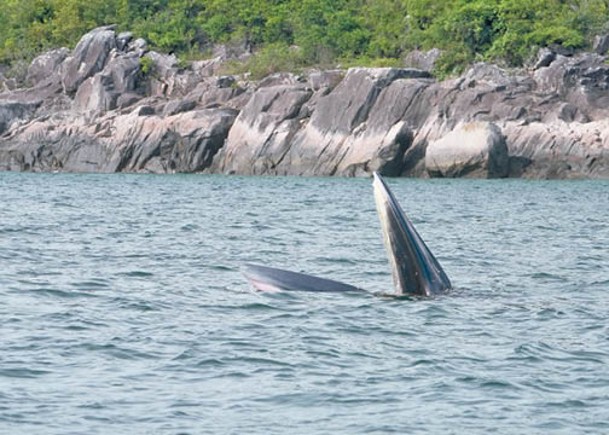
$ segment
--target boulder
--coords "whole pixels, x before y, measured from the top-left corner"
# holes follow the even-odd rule
[[[95,29],[83,36],[75,48],[71,56],[66,59],[63,65],[62,78],[62,84],[65,92],[69,94],[74,93],[83,82],[104,68],[112,50],[117,48],[116,37],[113,25]]]
[[[556,59],[556,53],[545,46],[538,51],[537,58],[533,66],[534,70],[547,67]]]
[[[62,64],[69,54],[69,49],[65,48],[54,49],[38,56],[33,60],[28,68],[26,80],[31,86],[36,86],[43,81],[55,78],[59,80],[58,73]]]
[[[175,84],[175,79],[178,73],[177,69],[178,59],[173,55],[166,55],[153,51],[149,51],[144,57],[151,65],[149,71],[144,71],[148,78],[150,85],[149,94],[152,96],[168,96],[172,94]]]
[[[119,107],[119,98],[121,102],[120,106],[124,107],[126,101],[133,101],[127,96],[137,94],[143,86],[140,69],[139,57],[133,53],[121,53],[113,51],[104,69],[82,83],[79,87],[74,98],[74,108],[79,111],[106,112]]]
[[[337,174],[351,176],[366,176],[376,171],[389,176],[400,176],[404,168],[417,164],[411,159],[418,160],[418,154],[411,152],[414,138],[414,131],[419,127],[421,122],[428,117],[431,107],[420,98],[431,83],[429,80],[399,79],[394,81],[381,91],[370,111],[367,120],[351,133],[347,138],[343,146],[344,153],[336,169]]]
[[[120,51],[126,51],[129,49],[129,45],[133,39],[133,33],[131,32],[122,32],[117,35],[116,39],[117,49]]]
[[[193,110],[197,106],[197,102],[193,100],[189,99],[176,99],[168,102],[164,107],[163,112],[163,116],[170,116],[189,111]]]
[[[425,165],[430,177],[465,177],[496,178],[508,176],[508,154],[505,139],[497,125],[490,123],[479,122],[462,124],[439,140],[430,143],[427,148],[425,156]]]
[[[72,172],[104,172],[105,165],[113,151],[97,140],[94,129],[82,118],[71,116],[63,116],[54,118],[40,119],[25,125],[11,134],[10,140],[0,141],[0,167],[5,166],[11,170],[28,171],[54,171],[58,170]]]
[[[104,68],[101,74],[111,77],[114,90],[120,93],[127,93],[139,91],[144,92],[141,74],[141,68],[139,56],[134,53],[123,53],[113,52],[107,64]]]
[[[75,110],[83,112],[93,112],[102,113],[116,108],[119,95],[114,89],[114,83],[111,76],[102,74],[98,74],[86,80],[79,88],[74,99],[74,106]]]
[[[142,38],[138,38],[134,40],[129,42],[127,47],[128,51],[133,52],[134,52],[140,57],[142,57],[148,50],[148,44],[146,40]]]
[[[184,97],[185,100],[189,100],[196,101],[198,106],[205,108],[224,107],[229,107],[234,109],[241,110],[247,102],[248,98],[244,101],[235,101],[235,98],[244,94],[246,90],[238,84],[233,76],[222,76],[220,77],[205,78],[199,81],[195,88]]]
[[[404,62],[404,67],[414,68],[430,72],[435,68],[435,64],[441,55],[441,50],[434,48],[428,51],[413,50],[405,57]]]

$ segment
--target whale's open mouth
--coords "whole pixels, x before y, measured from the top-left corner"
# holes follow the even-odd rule
[[[438,262],[416,231],[412,223],[404,213],[386,183],[379,174],[374,173],[374,195],[385,245],[389,259],[397,295],[408,295],[429,296],[443,292],[451,288],[450,281]],[[261,291],[277,291],[288,290],[330,292],[363,291],[356,287],[331,280],[275,268],[249,264],[244,267],[243,273],[253,287]]]
[[[450,281],[437,260],[423,241],[410,220],[405,214],[385,182],[378,173],[374,173],[374,193],[377,210],[379,217],[384,241],[391,267],[396,293],[401,295],[410,294],[428,296],[446,291],[452,287]]]

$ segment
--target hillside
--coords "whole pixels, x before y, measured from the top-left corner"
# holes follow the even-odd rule
[[[117,24],[119,30],[129,30],[149,41],[153,49],[175,53],[184,60],[205,58],[216,43],[233,44],[258,54],[239,68],[258,69],[261,74],[281,70],[293,70],[312,65],[323,66],[398,66],[406,53],[414,49],[440,48],[443,54],[436,64],[436,74],[443,75],[458,72],[473,61],[484,60],[508,66],[522,65],[541,46],[561,47],[567,51],[588,48],[596,34],[606,30],[609,6],[606,0],[272,0],[0,0],[0,63],[16,66],[23,64],[47,49],[63,46],[73,47],[82,34],[99,25]]]

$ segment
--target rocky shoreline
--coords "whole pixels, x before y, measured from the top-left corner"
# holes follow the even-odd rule
[[[444,177],[609,178],[609,67],[606,56],[590,52],[567,56],[545,49],[532,68],[511,72],[490,64],[478,64],[458,78],[438,82],[425,70],[410,68],[360,68],[291,74],[276,74],[259,81],[218,74],[227,54],[183,67],[174,56],[147,50],[146,42],[106,26],[85,34],[74,50],[57,49],[35,58],[28,70],[29,87],[14,89],[0,79],[0,158],[0,171],[126,172],[165,173],[186,172],[281,175],[366,176],[377,170],[387,176]]]

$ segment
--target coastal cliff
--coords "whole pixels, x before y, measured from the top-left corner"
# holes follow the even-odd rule
[[[218,75],[224,56],[183,66],[174,56],[149,51],[146,42],[108,26],[87,33],[73,50],[57,49],[37,57],[28,68],[28,87],[4,90],[0,95],[0,170],[94,172],[202,173],[365,176],[375,171],[391,176],[448,177],[609,178],[609,66],[604,55],[584,53],[567,56],[546,50],[535,65],[523,70],[505,70],[490,64],[476,64],[458,78],[438,82],[428,71],[410,68],[367,68],[276,74],[255,82],[241,76]]]

